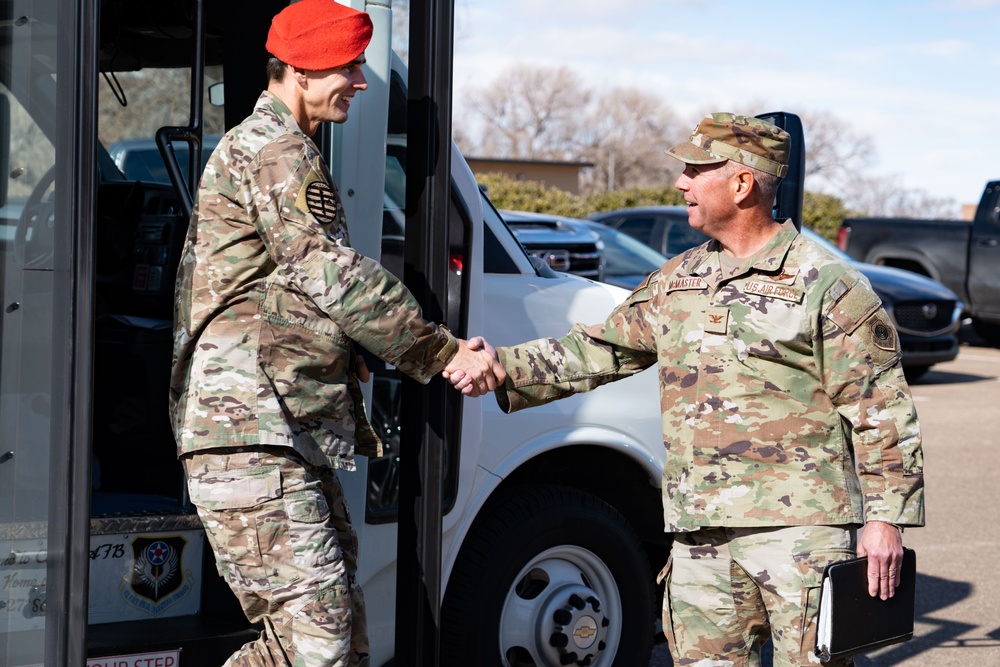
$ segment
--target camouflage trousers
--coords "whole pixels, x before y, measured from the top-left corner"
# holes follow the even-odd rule
[[[823,570],[827,564],[856,556],[856,529],[843,526],[795,526],[770,529],[714,528],[676,534],[668,563],[658,579],[665,582],[662,622],[675,667],[743,667],[760,665],[760,648],[770,636],[773,642],[773,666],[785,667],[821,664],[814,653],[819,595]],[[833,666],[853,665],[853,659],[824,663]]]
[[[214,450],[190,454],[183,457],[191,500],[197,508],[220,573],[237,596],[249,621],[265,626],[258,640],[248,643],[230,657],[226,665],[254,667],[327,667],[368,666],[369,648],[363,595],[355,580],[357,560],[357,542],[336,470],[307,465],[292,450],[279,447],[256,447],[251,450]]]

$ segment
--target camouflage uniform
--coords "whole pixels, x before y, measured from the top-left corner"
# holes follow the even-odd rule
[[[458,344],[447,330],[422,320],[418,305],[401,283],[376,262],[350,249],[344,212],[335,185],[314,143],[301,131],[288,108],[274,95],[264,92],[250,117],[223,138],[206,166],[178,275],[174,356],[170,406],[179,451],[189,470],[199,469],[188,484],[220,559],[220,570],[243,601],[249,618],[259,617],[262,608],[250,601],[245,591],[259,592],[257,578],[227,565],[221,554],[254,549],[261,525],[273,527],[294,513],[284,480],[279,486],[259,456],[247,457],[236,452],[274,453],[274,448],[288,450],[280,459],[301,464],[294,483],[334,488],[335,469],[354,470],[354,454],[379,455],[380,443],[368,421],[355,368],[354,341],[423,383],[441,371]],[[324,626],[329,645],[314,652],[324,660],[296,660],[295,664],[346,664],[343,649],[351,615],[298,616],[289,637],[283,636],[276,607],[267,607],[282,645],[294,646],[299,628],[311,623]],[[349,524],[339,491],[326,499],[314,491],[314,498],[294,504],[327,505],[342,521],[317,519],[324,528],[315,535],[318,551],[348,542]],[[299,608],[301,598],[316,592],[319,581],[307,586],[299,582],[294,594],[275,597],[287,608]],[[354,608],[354,632],[364,629],[361,598],[339,609]],[[231,491],[219,490],[219,478],[202,476],[227,473],[236,468],[247,470],[230,478]],[[266,557],[295,563],[295,554],[283,548]],[[274,596],[283,585],[280,577],[271,583]],[[309,561],[295,577],[309,577]],[[339,562],[341,549],[332,549],[329,556]],[[350,566],[345,575],[355,590]],[[268,575],[283,571],[278,562]]]
[[[356,577],[358,545],[335,469],[308,465],[290,448],[274,447],[251,452],[222,455],[198,451],[184,458],[192,500],[205,527],[221,575],[229,583],[251,622],[263,622],[264,629],[257,641],[245,645],[228,660],[230,665],[327,665],[331,656],[342,656],[338,664],[365,665],[369,654],[364,602]]]
[[[563,339],[543,339],[497,350],[509,378],[497,396],[502,408],[510,412],[588,390],[657,364],[666,454],[662,485],[666,531],[677,533],[800,526],[853,526],[877,519],[904,526],[924,524],[921,442],[914,406],[899,363],[900,353],[896,334],[864,276],[799,234],[787,220],[765,247],[725,276],[717,240],[673,258],[644,282],[601,325],[574,327]],[[815,575],[828,558],[808,555],[812,547],[804,544],[794,557]],[[705,665],[742,664],[720,653]],[[802,604],[815,580],[802,576]],[[692,655],[674,656],[678,664],[700,664]],[[838,559],[852,553],[854,538],[848,534],[849,549],[840,549]],[[776,573],[750,572],[765,581]],[[816,547],[830,548],[826,536]]]

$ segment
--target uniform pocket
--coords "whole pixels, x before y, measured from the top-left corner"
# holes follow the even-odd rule
[[[199,474],[192,477],[189,484],[190,501],[196,506],[211,510],[242,509],[252,508],[264,502],[281,496],[281,478],[278,466],[262,466]]]
[[[664,583],[664,590],[661,617],[662,631],[667,641],[669,650],[672,656],[677,656],[676,645],[676,641],[673,629],[672,615],[672,609],[670,599],[670,585],[672,577],[673,553],[668,556],[667,562],[656,578],[657,584]]]
[[[259,518],[264,504],[281,497],[281,475],[277,466],[262,466],[258,467],[205,473],[192,476],[188,484],[191,501],[197,508],[206,528],[206,535],[217,556],[218,567],[221,574],[228,579],[228,566],[257,567],[262,565],[259,532]]]
[[[330,516],[330,508],[324,495],[320,492],[313,490],[304,490],[289,493],[284,496],[285,508],[289,521],[310,524],[326,522]]]
[[[311,485],[304,489],[286,493],[281,500],[284,512],[276,510],[261,517],[259,525],[260,547],[272,581],[277,585],[285,583],[302,582],[318,577],[325,579],[332,575],[342,575],[344,566],[337,532],[331,521],[329,502],[320,488]],[[327,570],[332,565],[334,570]]]
[[[794,557],[802,579],[801,613],[797,629],[800,633],[799,642],[800,664],[811,664],[816,662],[815,649],[819,603],[823,574],[827,565],[856,557],[856,552],[850,549],[818,549],[812,551],[795,554]]]

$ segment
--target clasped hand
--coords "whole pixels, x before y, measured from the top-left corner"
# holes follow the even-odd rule
[[[506,372],[499,362],[494,348],[481,337],[477,336],[467,341],[459,339],[458,350],[445,367],[442,376],[464,395],[476,397],[492,392],[506,380]]]

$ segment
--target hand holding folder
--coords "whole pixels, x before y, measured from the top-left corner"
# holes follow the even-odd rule
[[[891,598],[884,600],[868,594],[867,557],[832,563],[825,570],[822,584],[815,653],[824,662],[912,639],[915,610],[915,590],[916,566],[915,551],[904,548],[899,585]]]

